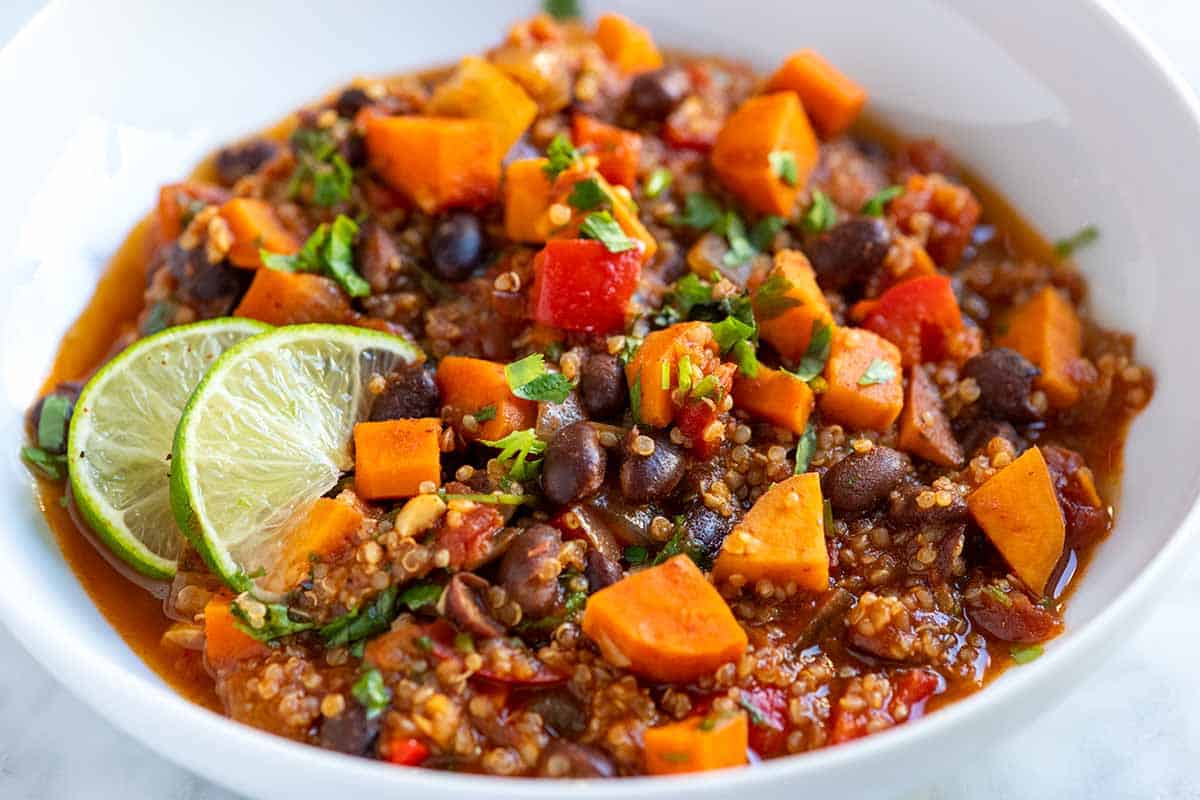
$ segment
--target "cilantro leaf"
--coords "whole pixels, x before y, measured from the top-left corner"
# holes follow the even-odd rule
[[[297,163],[287,186],[288,197],[295,197],[306,184],[311,184],[313,192],[313,203],[327,207],[349,199],[354,177],[353,169],[337,151],[337,144],[330,131],[302,128],[293,133],[290,141]]]
[[[557,20],[564,20],[576,18],[581,16],[579,0],[543,0],[542,5],[544,11]]]
[[[640,415],[642,392],[641,379],[640,374],[629,387],[630,405],[632,419],[635,424],[640,423]]]
[[[37,441],[40,448],[53,452],[61,452],[65,449],[67,436],[69,418],[73,407],[73,403],[66,395],[52,393],[43,398],[37,431]]]
[[[659,167],[652,171],[645,181],[643,188],[643,192],[647,198],[653,199],[659,196],[668,189],[673,181],[673,173],[668,169],[664,167]]]
[[[1093,225],[1088,225],[1067,238],[1058,240],[1054,244],[1055,253],[1061,258],[1065,258],[1071,256],[1079,249],[1096,241],[1099,237],[1099,229]]]
[[[67,464],[65,455],[50,454],[39,447],[22,447],[21,454],[22,458],[44,476],[52,480],[62,480],[66,473]]]
[[[624,549],[623,554],[625,560],[632,566],[640,566],[647,560],[648,556],[647,549],[643,546],[629,546]]]
[[[865,202],[861,209],[861,213],[868,216],[879,217],[883,216],[887,204],[902,194],[904,190],[901,186],[893,185],[881,190],[874,195]]]
[[[350,297],[364,297],[370,294],[370,286],[356,270],[353,263],[353,243],[359,229],[357,223],[345,215],[339,215],[332,224],[322,223],[306,241],[299,252],[293,255],[276,254],[260,249],[260,256],[266,268],[288,272],[309,272],[326,275],[336,281]]]
[[[1041,645],[1017,645],[1015,644],[1010,647],[1010,654],[1016,664],[1022,665],[1028,664],[1042,655],[1044,651]]]
[[[439,496],[446,502],[455,499],[487,504],[516,506],[524,504],[532,504],[536,502],[536,497],[532,495],[520,495],[508,493],[491,494],[481,493],[451,493],[439,492]]]
[[[589,211],[602,207],[608,203],[608,197],[596,178],[588,178],[576,182],[567,199],[568,204],[577,209],[584,211]]]
[[[722,353],[729,352],[738,342],[750,339],[756,332],[756,328],[732,316],[728,316],[721,322],[710,324],[716,342]]]
[[[763,252],[769,249],[773,243],[776,236],[786,225],[786,219],[780,216],[770,215],[763,218],[753,226],[749,234],[750,244],[758,251]]]
[[[816,446],[816,433],[814,424],[810,420],[798,442],[795,455],[795,464],[793,474],[797,475],[807,472]]]
[[[508,476],[514,480],[523,481],[535,478],[540,469],[541,459],[528,460],[531,455],[538,455],[544,452],[547,444],[538,438],[533,428],[513,432],[498,440],[481,440],[482,444],[500,449],[497,460],[501,465],[508,467]]]
[[[722,211],[718,203],[712,196],[702,192],[691,192],[685,198],[684,213],[676,219],[679,224],[699,230],[708,230],[716,224],[722,215]]]
[[[472,415],[477,422],[487,422],[495,419],[497,411],[495,404],[490,404],[480,408]]]
[[[561,403],[566,399],[573,387],[570,381],[559,373],[548,372],[544,363],[544,356],[540,353],[534,353],[524,358],[506,365],[505,372],[509,386],[514,395],[521,398],[541,402]]]
[[[836,209],[828,196],[822,191],[814,189],[812,193],[812,200],[811,204],[802,217],[802,224],[805,230],[811,233],[821,233],[833,227],[837,219]]]
[[[565,135],[560,133],[556,135],[549,145],[546,152],[547,163],[543,167],[543,171],[551,181],[555,180],[562,172],[568,169],[580,159],[580,155]]]
[[[768,154],[769,165],[772,171],[786,186],[795,187],[798,182],[798,167],[794,153],[790,151],[773,151]]]
[[[758,251],[752,246],[746,234],[744,223],[739,215],[732,211],[727,211],[722,215],[717,224],[713,226],[713,232],[722,235],[726,238],[729,248],[721,260],[726,267],[736,267],[744,264],[756,255]]]
[[[794,287],[791,281],[781,272],[772,272],[758,289],[755,294],[753,303],[757,316],[765,320],[774,319],[792,308],[802,305],[802,301],[788,294]]]
[[[351,688],[351,692],[355,698],[366,710],[366,718],[370,720],[380,716],[389,707],[392,697],[392,692],[384,683],[382,675],[378,669],[372,667],[361,675]]]
[[[144,336],[148,336],[166,329],[173,319],[176,311],[176,305],[169,300],[164,299],[156,302],[150,309],[145,320],[142,324],[141,331]]]
[[[628,237],[610,213],[604,211],[588,213],[580,227],[580,233],[583,237],[600,241],[609,252],[614,253],[624,252],[635,248],[637,244],[634,240]]]
[[[889,362],[880,358],[875,358],[870,363],[867,368],[857,381],[858,385],[863,386],[867,386],[891,382],[896,378],[896,374],[895,367]]]
[[[800,360],[794,373],[800,380],[810,381],[822,373],[829,358],[832,335],[832,326],[819,319],[813,321],[810,340],[805,353]]]
[[[356,642],[365,640],[386,631],[399,612],[397,602],[398,586],[393,585],[384,590],[368,603],[333,619],[319,629],[327,647],[348,646]]]
[[[292,618],[293,611],[285,604],[265,604],[266,612],[259,627],[254,626],[243,608],[240,597],[231,603],[230,610],[234,618],[235,627],[258,641],[270,643],[277,639],[312,629],[314,622]]]
[[[443,587],[434,583],[419,583],[408,587],[398,598],[400,604],[405,606],[410,610],[414,612],[426,607],[435,605],[443,592]]]

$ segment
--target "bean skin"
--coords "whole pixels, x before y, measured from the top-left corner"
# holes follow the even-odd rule
[[[625,373],[618,357],[606,353],[590,355],[581,366],[580,387],[584,407],[593,419],[607,419],[617,416],[624,410],[627,394]]]
[[[607,463],[607,453],[601,445],[595,428],[585,420],[566,425],[555,434],[547,447],[544,458],[542,474],[542,484],[547,499],[556,504],[563,505],[590,495],[599,489],[604,479]]]
[[[1040,416],[1029,400],[1034,380],[1040,373],[1039,369],[1020,354],[1008,348],[999,347],[988,350],[969,359],[963,367],[963,375],[975,380],[980,390],[979,401],[987,411],[997,418],[1017,423],[1033,422]]]
[[[821,235],[806,248],[806,252],[822,286],[831,289],[843,289],[851,285],[863,283],[882,266],[891,244],[891,234],[884,221],[874,218],[859,218],[840,223]]]
[[[908,460],[899,452],[883,446],[876,446],[864,453],[854,453],[844,458],[829,469],[822,478],[822,487],[834,510],[855,513],[867,511],[883,501],[909,470]]]
[[[621,492],[626,499],[635,503],[643,503],[662,498],[668,495],[679,485],[686,468],[685,458],[681,450],[664,436],[654,435],[655,448],[649,455],[641,455],[632,450],[632,442],[638,438],[638,430],[634,427],[627,438],[624,457],[619,474]]]
[[[371,410],[370,421],[383,421],[397,419],[416,419],[439,416],[440,407],[440,396],[431,371],[421,366],[413,366],[391,377],[384,390],[375,400]]]
[[[453,212],[440,221],[435,228],[430,244],[430,250],[435,274],[444,280],[459,281],[466,279],[482,261],[485,244],[482,226],[478,217],[468,212]]]

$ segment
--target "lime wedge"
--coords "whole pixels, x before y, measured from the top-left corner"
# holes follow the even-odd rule
[[[372,401],[366,386],[374,375],[386,376],[398,366],[421,359],[421,350],[400,337],[355,327],[328,325],[298,325],[279,328],[233,347],[215,363],[189,400],[176,431],[172,460],[171,501],[177,523],[218,575],[240,592],[250,588],[253,577],[271,572],[279,557],[283,533],[353,466],[352,437],[354,424],[366,418]]]
[[[173,518],[169,498],[169,474],[174,433],[182,411],[194,387],[226,348],[269,328],[253,320],[226,318],[170,328],[134,343],[96,373],[82,391],[69,427],[68,470],[75,503],[87,523],[115,554],[140,573],[159,580],[173,577],[183,540]]]

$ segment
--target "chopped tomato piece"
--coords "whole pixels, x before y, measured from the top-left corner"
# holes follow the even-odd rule
[[[435,552],[440,549],[446,549],[449,554],[448,567],[455,570],[476,568],[491,556],[495,546],[493,540],[504,524],[503,518],[493,506],[481,504],[460,513],[443,517],[434,534],[432,546]]]
[[[939,266],[946,267],[957,264],[970,240],[973,229],[981,214],[981,205],[970,190],[937,174],[914,174],[907,180],[904,193],[891,202],[890,212],[903,232],[912,234],[925,233],[925,248]]]
[[[402,766],[418,766],[426,760],[430,753],[429,748],[419,740],[414,738],[406,738],[391,741],[386,748],[386,758],[389,763]]]
[[[940,677],[924,669],[915,669],[890,677],[890,693],[880,708],[874,708],[868,703],[857,709],[857,703],[848,702],[850,693],[864,690],[864,683],[879,676],[852,679],[847,693],[836,705],[832,717],[829,744],[836,744],[856,739],[919,717],[923,714],[926,701],[939,689]]]
[[[977,351],[978,342],[966,334],[966,328],[949,278],[938,274],[906,281],[890,288],[867,308],[862,326],[893,342],[900,349],[904,366],[952,358],[963,361]]]
[[[770,757],[783,754],[786,748],[786,740],[791,728],[788,709],[789,701],[789,692],[777,687],[769,686],[742,691],[740,703],[750,714],[749,745],[760,757]]]
[[[627,306],[638,284],[641,258],[639,245],[620,253],[612,253],[599,241],[576,239],[550,240],[534,261],[535,279],[532,295],[532,316],[537,322],[564,329],[597,333],[616,333],[624,329]]]

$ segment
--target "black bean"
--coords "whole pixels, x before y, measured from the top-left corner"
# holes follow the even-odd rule
[[[468,278],[481,261],[484,249],[484,234],[478,217],[468,212],[452,212],[437,223],[430,244],[430,252],[435,272],[440,278],[451,281],[459,281]]]
[[[968,459],[985,452],[988,444],[994,438],[999,437],[1008,440],[1018,453],[1026,449],[1026,444],[1013,425],[1006,421],[983,418],[979,418],[970,423],[962,432],[959,437],[963,451],[968,454]]]
[[[352,131],[339,143],[338,148],[339,153],[349,166],[356,169],[365,166],[367,159],[367,154],[365,138]]]
[[[864,282],[881,267],[891,245],[891,232],[882,220],[874,218],[858,218],[839,223],[821,235],[805,249],[822,288],[839,289]]]
[[[691,82],[686,71],[678,67],[665,67],[654,71],[640,74],[631,83],[628,96],[629,109],[645,120],[663,120],[686,97],[691,88]]]
[[[969,359],[963,367],[963,376],[974,379],[980,390],[979,402],[993,415],[1017,423],[1031,422],[1039,418],[1038,410],[1031,404],[1030,399],[1034,379],[1040,374],[1038,368],[1016,351],[1002,347],[990,349]]]
[[[670,494],[678,486],[685,472],[686,464],[684,453],[665,436],[658,434],[651,437],[654,443],[653,450],[647,455],[642,455],[634,450],[635,442],[641,436],[635,426],[626,438],[623,461],[620,468],[619,479],[622,494],[627,500],[637,503],[643,503],[662,498]]]
[[[384,390],[375,400],[371,410],[370,421],[383,421],[395,419],[415,419],[440,416],[440,396],[432,372],[421,365],[413,365],[390,377]]]
[[[580,390],[584,407],[592,418],[605,419],[614,417],[622,413],[626,405],[627,393],[625,371],[617,357],[606,353],[591,354],[583,363],[580,373]]]
[[[545,495],[552,503],[563,505],[590,495],[597,491],[603,482],[607,464],[607,454],[594,427],[586,421],[579,421],[563,427],[554,435],[545,451],[542,474],[542,483]]]
[[[850,454],[832,466],[825,474],[822,480],[822,489],[835,511],[860,512],[869,510],[885,499],[909,470],[909,462],[902,454],[890,448],[878,445],[865,452]]]
[[[684,519],[684,528],[693,547],[708,562],[715,560],[725,540],[736,521],[734,517],[726,517],[708,508],[702,501],[696,500],[686,511]]]
[[[253,276],[251,271],[232,267],[224,262],[213,264],[208,261],[203,248],[185,250],[176,243],[167,248],[165,255],[165,265],[176,282],[175,300],[195,311],[201,319],[226,315],[232,311],[246,291]]]
[[[224,148],[217,153],[215,165],[220,182],[225,185],[231,185],[243,177],[255,172],[278,153],[278,144],[265,139],[254,139],[243,143]]]
[[[587,712],[582,703],[566,689],[555,688],[542,691],[528,704],[527,709],[538,714],[549,728],[560,737],[574,738],[586,732],[588,721]]]
[[[488,581],[470,572],[460,572],[453,575],[447,584],[442,597],[442,613],[458,625],[460,629],[484,638],[502,636],[507,629],[491,616],[486,607],[483,598],[489,587]]]
[[[561,740],[552,742],[542,752],[538,768],[540,776],[547,777],[576,778],[609,778],[615,776],[616,768],[611,758],[596,747]]]
[[[515,537],[501,561],[498,573],[500,584],[510,598],[518,604],[527,618],[536,619],[548,617],[558,612],[561,606],[561,596],[558,578],[560,572],[559,553],[561,549],[561,536],[558,530],[545,524],[535,523]]]
[[[374,222],[369,222],[364,227],[356,247],[356,262],[363,276],[370,285],[372,290],[377,293],[387,292],[392,286],[393,282],[400,274],[401,256],[393,238],[383,226]]]
[[[594,593],[615,583],[623,577],[623,571],[620,564],[610,558],[598,549],[592,548],[587,551],[585,570],[585,576],[588,581],[589,591]]]
[[[343,91],[339,96],[335,105],[335,109],[339,117],[351,119],[363,108],[372,104],[372,100],[364,90],[352,87]]]
[[[944,506],[935,504],[927,509],[922,509],[915,500],[924,491],[931,491],[928,487],[915,480],[910,480],[902,483],[891,492],[891,500],[887,518],[900,528],[921,527],[930,524],[946,525],[965,522],[968,512],[965,499],[954,492],[950,505]]]
[[[362,756],[369,754],[378,735],[380,719],[367,719],[366,709],[356,703],[349,703],[337,717],[322,717],[318,734],[319,745],[323,748],[351,755]]]

